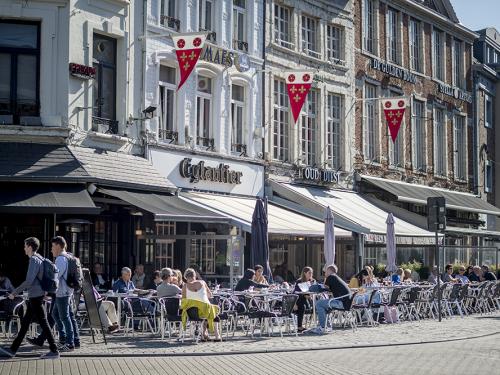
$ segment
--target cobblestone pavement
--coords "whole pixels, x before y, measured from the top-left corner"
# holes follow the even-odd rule
[[[191,373],[196,374],[285,374],[289,375],[300,374],[390,374],[402,373],[406,375],[421,374],[457,375],[475,373],[497,374],[500,367],[500,349],[498,345],[499,334],[486,337],[441,343],[369,348],[357,348],[318,351],[304,350],[299,352],[256,354],[241,354],[210,356],[142,357],[126,358],[62,358],[58,360],[45,360],[23,359],[0,361],[0,375],[32,374],[39,375],[59,374],[63,375],[86,374],[96,375],[181,374]]]
[[[290,351],[304,349],[343,348],[442,341],[481,336],[497,332],[500,333],[500,312],[496,313],[482,316],[471,316],[463,318],[455,317],[451,319],[444,319],[441,323],[433,320],[425,320],[417,322],[407,322],[396,324],[383,324],[376,327],[361,327],[354,331],[350,329],[338,329],[328,334],[319,336],[302,334],[297,337],[293,335],[285,335],[282,339],[276,331],[271,338],[264,334],[261,338],[257,330],[253,339],[238,332],[234,337],[223,342],[193,343],[191,339],[187,339],[184,344],[173,338],[162,341],[155,335],[139,333],[132,337],[126,337],[122,334],[108,336],[108,345],[104,345],[99,337],[97,344],[93,344],[89,335],[82,336],[82,348],[71,353],[63,354],[70,357],[86,356],[138,356],[147,355],[151,356],[200,354],[207,353],[228,353]],[[21,347],[19,352],[20,356],[33,354],[33,347],[26,344]],[[8,345],[11,341],[1,338],[0,345]],[[39,348],[36,353],[40,353]]]

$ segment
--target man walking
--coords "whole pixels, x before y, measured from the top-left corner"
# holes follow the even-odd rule
[[[67,286],[68,264],[68,254],[66,251],[66,242],[64,238],[60,236],[56,236],[51,241],[52,248],[50,248],[55,259],[55,264],[59,271],[59,286],[56,293],[55,304],[53,311],[53,317],[57,326],[59,334],[59,340],[62,345],[59,346],[59,351],[64,352],[73,351],[75,348],[75,330],[72,323],[70,315],[71,304],[71,300],[73,297],[73,289]]]
[[[50,359],[59,358],[59,353],[53,336],[48,324],[46,315],[43,306],[43,300],[45,293],[41,286],[41,280],[43,276],[43,259],[37,252],[40,246],[40,241],[34,237],[29,237],[24,242],[24,249],[25,253],[29,258],[29,263],[26,280],[8,296],[11,299],[25,290],[28,290],[28,298],[27,309],[25,314],[21,321],[21,327],[10,348],[0,348],[0,355],[12,358],[15,356],[33,320],[37,320],[49,343],[50,348],[49,352],[40,357]]]

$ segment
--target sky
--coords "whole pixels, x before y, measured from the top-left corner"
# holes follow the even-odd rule
[[[463,25],[474,31],[492,26],[500,31],[500,0],[450,0],[453,6],[458,18]]]

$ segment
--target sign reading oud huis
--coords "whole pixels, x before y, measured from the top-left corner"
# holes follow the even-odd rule
[[[205,181],[232,184],[241,184],[241,178],[243,174],[242,172],[230,170],[230,166],[220,163],[218,167],[213,167],[205,166],[205,161],[201,161],[196,164],[191,163],[192,159],[185,157],[179,165],[179,169],[180,175],[184,178],[189,178],[191,182],[196,183],[200,181]]]
[[[338,184],[340,180],[340,172],[335,170],[325,169],[310,167],[302,167],[304,168],[299,168],[297,172],[296,179],[305,180],[314,182],[319,183],[325,183],[329,184],[334,183]]]

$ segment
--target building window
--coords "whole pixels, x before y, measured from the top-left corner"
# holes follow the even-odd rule
[[[248,45],[246,35],[246,0],[233,0],[233,44],[234,44],[233,48],[247,52],[248,52]]]
[[[364,28],[363,33],[363,48],[368,52],[375,54],[376,52],[377,39],[376,16],[376,5],[374,0],[364,0],[363,5],[363,24]]]
[[[180,27],[180,20],[176,18],[176,0],[160,0],[160,22],[162,26],[178,31],[179,31]]]
[[[177,141],[177,133],[173,131],[176,129],[174,125],[175,113],[176,83],[176,72],[175,68],[167,67],[169,66],[160,65],[159,88],[159,96],[160,94],[158,117],[159,121],[158,132],[158,138],[162,140],[166,140]]]
[[[433,67],[434,77],[444,82],[444,65],[445,61],[444,56],[444,46],[445,40],[444,33],[437,29],[433,29]]]
[[[318,38],[318,20],[306,16],[302,16],[302,50],[310,56],[317,58],[322,57],[319,51]]]
[[[205,274],[215,274],[215,247],[216,243],[215,239],[209,237],[213,235],[217,233],[209,232],[201,232],[209,238],[197,239],[191,239],[191,245],[190,266],[193,267],[194,266],[200,273]],[[196,232],[192,232],[193,235],[196,235]]]
[[[274,102],[273,139],[273,159],[284,161],[288,161],[289,155],[289,102],[285,82],[280,80],[274,80]]]
[[[39,77],[40,55],[40,25],[36,23],[19,23],[3,21],[0,24],[0,124],[33,124],[27,117],[34,116],[39,116]]]
[[[163,268],[167,267],[174,268],[174,245],[175,241],[171,239],[160,239],[156,239],[155,258],[155,269],[161,270]],[[156,235],[159,237],[172,235],[176,235],[176,229],[175,222],[160,222],[156,224]]]
[[[389,134],[389,160],[391,166],[400,168],[404,167],[404,143],[405,131],[404,133],[405,125],[405,121],[403,117],[395,142],[393,142]],[[400,93],[390,92],[390,97],[396,97],[400,96]]]
[[[337,64],[344,64],[343,41],[343,29],[337,26],[329,25],[327,27],[327,57],[330,62]]]
[[[484,100],[485,104],[484,113],[484,123],[485,127],[489,128],[493,128],[493,108],[492,99],[490,95],[485,94],[485,98]]]
[[[377,97],[377,86],[370,84],[365,84],[365,89],[364,122],[364,156],[366,161],[379,161],[379,142],[378,103],[376,99]],[[373,100],[366,100],[368,99],[375,99]]]
[[[317,90],[311,89],[307,96],[306,100],[303,107],[303,112],[301,116],[301,155],[304,162],[308,165],[313,165],[316,163],[317,143],[316,137],[317,127],[317,112],[318,106],[317,97]]]
[[[198,77],[197,100],[197,110],[196,133],[196,144],[199,146],[206,147],[212,150],[214,149],[214,143],[212,125],[211,116],[212,118],[212,79],[207,77],[200,76]]]
[[[199,29],[202,31],[208,31],[213,32],[213,21],[212,23],[213,17],[213,0],[199,0],[199,14],[198,12]],[[214,41],[216,40],[211,40]]]
[[[434,134],[434,171],[435,175],[442,176],[446,176],[447,166],[447,155],[446,132],[445,113],[444,109],[439,108],[435,108],[434,115],[434,127],[435,125]]]
[[[397,11],[389,7],[386,16],[387,23],[386,27],[387,33],[387,60],[396,63],[400,64],[399,53],[399,47],[400,43],[399,36],[399,15]]]
[[[326,136],[327,150],[327,161],[330,167],[336,169],[341,168],[341,156],[342,140],[343,98],[341,95],[329,93],[328,95],[327,122]]]
[[[421,23],[414,19],[410,19],[409,28],[409,41],[410,63],[410,68],[415,71],[422,72],[422,66],[421,49],[422,45],[421,40]]]
[[[243,86],[233,84],[231,93],[232,97],[231,104],[231,151],[238,154],[242,155],[246,155],[247,148],[244,141],[244,122],[244,114],[245,90]]]
[[[106,129],[103,131],[114,133],[118,133],[116,118],[116,40],[99,34],[93,34],[93,67],[96,68],[96,76],[93,83],[94,109],[93,112],[93,125],[98,127],[97,131],[101,131],[100,126],[103,125]]]
[[[461,41],[454,39],[453,42],[454,46],[453,61],[453,70],[454,84],[458,87],[463,88],[464,74],[464,66],[463,45]]]
[[[485,177],[484,184],[485,188],[485,192],[492,192],[493,190],[493,165],[492,161],[488,160],[487,160],[485,164],[484,179]]]
[[[276,4],[274,10],[274,22],[275,42],[281,46],[291,49],[294,47],[292,42],[291,23],[291,11],[290,9]]]
[[[455,178],[461,180],[466,180],[466,155],[467,149],[466,140],[466,136],[465,117],[459,115],[455,115],[454,132],[454,143],[455,161],[454,159]]]
[[[417,100],[413,100],[413,109],[412,113],[413,121],[413,157],[414,169],[421,172],[426,172],[426,131],[425,126],[426,122],[425,103]]]

